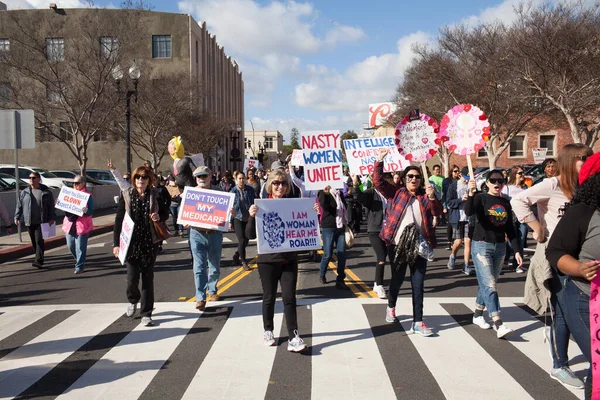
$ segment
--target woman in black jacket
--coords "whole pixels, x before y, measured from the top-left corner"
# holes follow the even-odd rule
[[[169,211],[164,202],[159,201],[156,189],[152,187],[155,177],[149,168],[141,166],[135,169],[132,175],[133,187],[123,190],[117,209],[115,221],[113,241],[113,253],[115,257],[119,258],[119,246],[123,220],[126,212],[134,222],[134,227],[131,239],[125,259],[125,265],[127,269],[127,296],[130,303],[126,312],[127,316],[132,317],[137,309],[137,302],[141,300],[141,308],[142,324],[150,327],[153,323],[151,316],[154,306],[154,266],[160,241],[157,237],[153,222],[168,220]],[[142,284],[141,293],[138,287],[141,274]]]

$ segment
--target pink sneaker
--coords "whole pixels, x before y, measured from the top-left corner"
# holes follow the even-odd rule
[[[393,323],[398,323],[399,321],[395,313],[395,307],[389,308],[391,307],[387,307],[386,310],[386,322]]]

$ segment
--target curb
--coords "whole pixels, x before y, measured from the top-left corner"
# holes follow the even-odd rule
[[[33,248],[31,244],[26,245],[22,245],[5,250],[0,251],[0,258],[2,262],[12,260],[34,254]],[[66,245],[66,239],[64,235],[60,235],[44,241],[45,250],[53,249],[61,246]],[[113,231],[114,229],[114,223],[109,224],[96,227],[90,232],[90,238],[96,236]]]

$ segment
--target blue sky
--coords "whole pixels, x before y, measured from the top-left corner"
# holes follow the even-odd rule
[[[178,1],[155,0],[151,2],[156,11],[189,13],[200,23],[204,21],[228,54],[240,64],[245,82],[245,129],[251,130],[251,119],[256,129],[279,129],[287,139],[292,126],[302,130],[336,129],[360,131],[368,118],[368,104],[391,100],[396,88],[413,57],[411,46],[416,43],[431,43],[440,27],[451,24],[496,20],[511,21],[513,17],[513,7],[519,0],[430,0],[414,1],[398,0],[362,1],[354,0],[280,1],[250,0],[196,0]],[[11,8],[48,7],[49,0],[3,0]],[[83,0],[53,0],[62,8],[86,6]],[[98,7],[114,7],[118,0],[95,0]]]

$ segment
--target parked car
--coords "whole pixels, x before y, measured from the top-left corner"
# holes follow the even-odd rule
[[[25,183],[29,183],[29,174],[32,172],[36,172],[40,174],[41,178],[41,183],[49,187],[61,188],[64,184],[69,187],[73,187],[73,178],[59,178],[46,169],[28,166],[19,166],[18,169],[19,178]],[[14,177],[15,170],[14,165],[6,164],[0,164],[0,172]]]
[[[74,179],[78,174],[79,176],[79,171],[75,172],[76,171],[60,170],[52,170],[51,173],[61,178],[70,178],[74,180]],[[97,180],[92,178],[88,175],[86,178],[86,187],[91,187],[103,185],[106,185],[106,183]]]
[[[15,190],[15,183],[17,180],[12,176],[7,174],[1,173],[0,174],[0,191],[4,191]],[[21,190],[25,189],[28,185],[23,182],[19,179],[19,189]]]
[[[117,183],[112,174],[109,170],[91,169],[86,170],[87,176],[88,176],[101,182],[112,184],[117,184]]]

